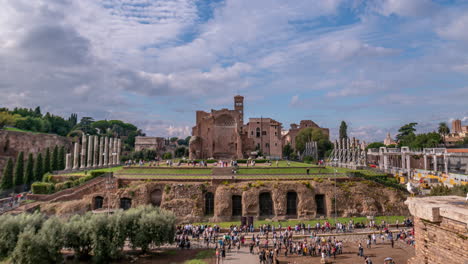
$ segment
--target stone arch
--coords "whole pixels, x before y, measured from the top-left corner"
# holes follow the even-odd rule
[[[274,215],[274,211],[272,197],[270,192],[263,192],[259,194],[259,215],[262,216],[272,216]]]
[[[126,210],[130,209],[132,204],[132,199],[125,197],[120,199],[120,207],[121,209]]]
[[[214,213],[214,194],[211,192],[206,192],[205,195],[205,215],[213,215]]]
[[[316,214],[318,215],[322,215],[326,216],[326,210],[325,199],[325,195],[323,194],[317,194],[315,195],[316,209]]]
[[[155,206],[159,207],[161,205],[162,199],[162,190],[160,189],[156,189],[152,191],[150,195],[150,200],[152,205]]]
[[[242,216],[242,196],[238,195],[233,195],[232,198],[232,216]]]
[[[297,212],[298,198],[297,192],[293,191],[291,191],[287,193],[286,202],[286,214],[289,216],[297,216]]]
[[[97,196],[93,198],[93,204],[94,206],[93,205],[94,210],[95,210],[103,208],[104,198],[101,196]]]

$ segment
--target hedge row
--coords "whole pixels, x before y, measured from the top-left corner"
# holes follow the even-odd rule
[[[123,258],[123,250],[127,240],[131,248],[140,249],[143,253],[148,251],[151,247],[173,242],[175,234],[175,217],[173,213],[162,209],[146,206],[117,212],[112,215],[90,213],[83,215],[75,215],[67,221],[56,217],[47,217],[39,213],[15,215],[0,215],[0,261],[9,257],[12,263],[32,264],[45,263],[63,263],[64,259],[61,250],[65,248],[72,249],[77,260],[91,260],[96,263],[107,263],[113,260],[117,260]]]
[[[52,183],[52,175],[44,175],[44,182],[36,182],[32,184],[31,189],[34,194],[49,194],[69,188],[73,187],[78,186],[90,180],[105,174],[105,172],[101,171],[93,171],[88,175],[83,177],[79,177],[79,178],[75,180],[71,180],[59,183]]]
[[[352,177],[357,177],[362,178],[366,180],[373,181],[375,182],[383,185],[389,187],[406,192],[407,192],[407,190],[405,186],[398,183],[393,177],[389,177],[386,175],[380,175],[370,176],[366,175],[361,172],[349,172],[348,175]]]

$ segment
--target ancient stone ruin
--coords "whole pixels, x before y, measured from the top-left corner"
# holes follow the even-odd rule
[[[416,198],[412,197],[405,202],[414,218],[416,245],[416,256],[412,258],[407,262],[410,264],[445,263],[468,263],[468,203],[464,198],[456,196],[443,196],[433,197]]]
[[[96,168],[114,166],[120,165],[121,145],[121,138],[112,138],[93,135],[83,135],[81,139],[81,147],[79,142],[74,143],[73,154],[71,153],[66,154],[66,166],[65,170],[93,169]]]

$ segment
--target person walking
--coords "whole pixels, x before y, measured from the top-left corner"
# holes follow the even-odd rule
[[[364,255],[363,254],[364,250],[361,243],[359,243],[358,250],[358,256],[363,257]]]

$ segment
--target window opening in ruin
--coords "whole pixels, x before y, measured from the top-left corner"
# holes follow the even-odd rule
[[[100,196],[98,196],[94,198],[94,210],[100,209],[103,208],[103,204],[104,198]]]
[[[287,195],[287,215],[297,215],[297,193],[295,192],[288,192]]]
[[[319,195],[315,195],[316,207],[316,211],[317,215],[326,215],[325,210],[325,196],[321,194],[317,194]]]
[[[256,131],[256,137],[260,137],[260,128],[257,128]]]
[[[159,189],[157,189],[153,191],[150,196],[151,204],[158,207],[161,205],[162,197],[162,191]]]
[[[120,208],[124,210],[127,210],[131,208],[132,200],[129,198],[121,198],[120,201]]]
[[[266,143],[265,146],[267,148],[269,148],[269,143]]]
[[[233,195],[232,198],[232,216],[241,216],[242,214],[242,197],[239,195]]]
[[[262,135],[267,135],[267,132],[266,131],[262,131]]]
[[[214,213],[214,197],[213,193],[209,192],[208,191],[205,195],[205,215],[213,215]]]
[[[271,196],[271,194],[267,192],[268,193],[261,193],[259,196],[259,210],[260,216],[272,216],[273,214],[273,204]]]

